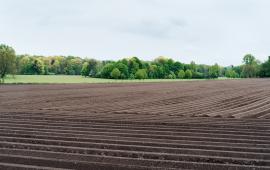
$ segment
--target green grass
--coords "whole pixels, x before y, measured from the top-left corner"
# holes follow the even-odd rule
[[[41,84],[60,83],[119,83],[138,82],[166,82],[185,81],[189,81],[200,80],[198,79],[194,79],[190,80],[184,79],[155,79],[135,80],[117,80],[109,79],[91,78],[87,78],[80,76],[59,75],[58,75],[17,75],[13,76],[9,76],[5,79],[5,83],[8,84]],[[202,80],[204,79],[199,79]]]

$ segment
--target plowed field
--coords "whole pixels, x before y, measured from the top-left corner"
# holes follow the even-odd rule
[[[25,85],[6,85],[0,86],[0,169],[113,169],[126,170],[133,169],[137,170],[151,169],[155,170],[171,169],[236,170],[270,169],[270,79],[247,79],[243,80],[203,81],[158,83],[95,84]]]

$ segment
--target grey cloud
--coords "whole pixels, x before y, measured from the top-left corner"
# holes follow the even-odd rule
[[[91,56],[100,59],[115,59],[132,55],[136,55],[147,60],[160,55],[165,55],[184,62],[189,62],[193,60],[199,63],[213,64],[217,62],[223,65],[240,64],[242,56],[246,53],[252,53],[262,61],[270,54],[268,45],[270,40],[270,22],[266,19],[270,14],[270,1],[266,0],[169,0],[59,0],[26,0],[22,1],[16,0],[0,0],[0,16],[1,24],[0,31],[1,43],[6,43],[12,45],[18,53],[26,53],[50,55],[60,54],[63,55],[70,55]]]
[[[127,33],[141,35],[139,36],[144,36],[154,38],[162,38],[160,39],[166,38],[170,38],[174,37],[173,33],[176,29],[177,30],[181,29],[187,26],[187,22],[186,21],[182,19],[173,18],[169,18],[155,19],[152,18],[148,19],[143,19],[131,24],[127,23],[127,25],[123,25],[118,27],[118,31],[122,31]]]

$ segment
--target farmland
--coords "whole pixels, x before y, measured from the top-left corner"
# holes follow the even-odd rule
[[[0,85],[0,169],[133,169],[141,170],[146,169],[160,170],[167,169],[202,169],[207,170],[218,169],[223,170],[232,169],[270,169],[270,79],[244,79],[238,80],[187,81],[158,83],[152,82],[142,83],[70,84],[24,85]]]

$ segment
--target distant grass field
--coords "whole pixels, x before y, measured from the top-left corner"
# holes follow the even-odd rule
[[[9,76],[5,79],[5,83],[8,84],[43,84],[58,83],[56,84],[63,83],[119,83],[138,82],[164,82],[183,81],[184,81],[205,80],[203,79],[188,79],[190,80],[184,79],[155,79],[135,80],[119,80],[107,79],[82,77],[82,76],[59,75],[58,75],[17,75],[13,76]]]

